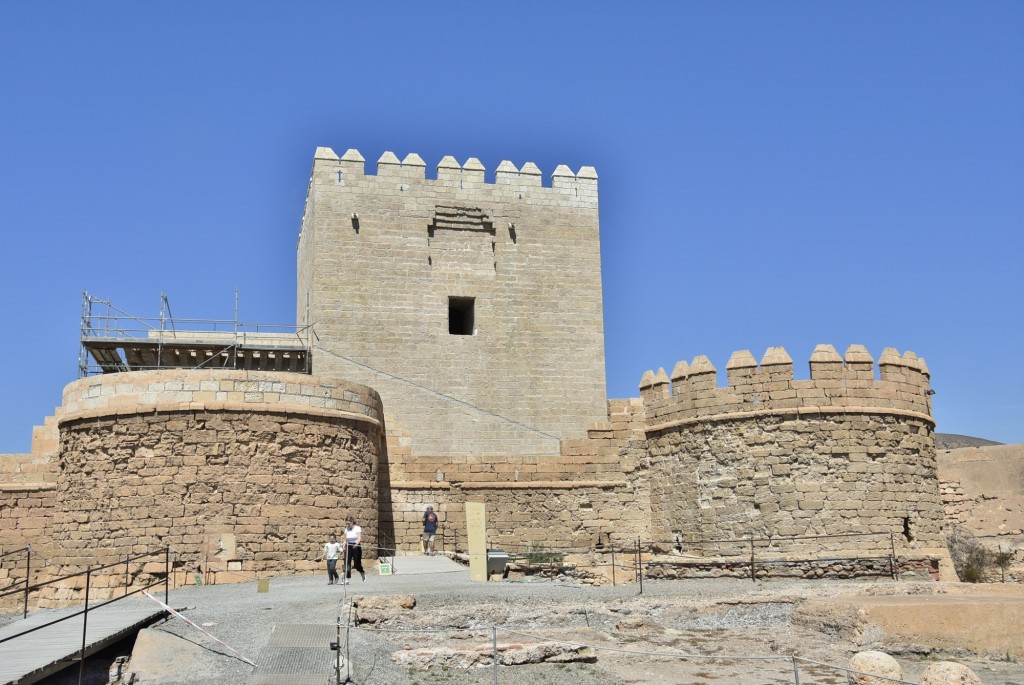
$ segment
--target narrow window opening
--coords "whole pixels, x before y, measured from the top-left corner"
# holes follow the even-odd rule
[[[903,522],[903,535],[908,543],[914,541],[914,536],[911,527],[911,521],[909,517],[904,517]]]
[[[449,297],[449,333],[453,335],[473,335],[475,322],[474,310],[475,298],[469,297]]]

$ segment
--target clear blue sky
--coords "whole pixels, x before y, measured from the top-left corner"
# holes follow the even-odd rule
[[[1024,285],[1024,2],[444,3],[62,3],[0,2],[0,226],[3,235],[0,452],[27,451],[32,427],[53,411],[76,372],[81,291],[87,290],[139,315],[157,316],[162,290],[178,316],[231,318],[238,287],[241,320],[294,322],[296,240],[314,148],[357,148],[372,163],[385,150],[420,153],[432,171],[442,156],[479,157],[491,173],[501,159],[536,162],[547,178],[557,164],[594,165],[600,176],[607,371],[610,396],[634,396],[642,371],[706,353],[721,370],[733,350],[786,345],[802,378],[815,343],[864,343],[877,358],[885,346],[916,350],[932,368],[938,430],[1024,443]]]

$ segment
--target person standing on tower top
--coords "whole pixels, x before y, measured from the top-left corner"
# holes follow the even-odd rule
[[[438,519],[437,515],[434,511],[432,505],[428,505],[423,516],[423,529],[422,538],[424,554],[429,555],[433,555],[436,532],[438,523]]]

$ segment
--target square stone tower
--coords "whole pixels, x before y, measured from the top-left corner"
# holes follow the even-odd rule
[[[340,158],[329,148],[317,148],[298,243],[298,323],[314,325],[313,371],[319,375],[331,374],[375,388],[382,396],[390,433],[411,446],[413,456],[558,455],[560,439],[584,437],[587,425],[607,418],[604,356],[597,181],[593,167],[584,167],[576,174],[561,165],[551,175],[551,187],[543,187],[540,170],[531,162],[518,169],[506,160],[497,167],[494,184],[485,182],[485,168],[473,157],[461,166],[450,156],[438,163],[436,179],[426,179],[424,160],[412,153],[402,161],[388,151],[378,161],[376,175],[366,175],[363,156],[351,149]]]

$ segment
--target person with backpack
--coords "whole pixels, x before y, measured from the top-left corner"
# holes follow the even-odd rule
[[[429,556],[434,554],[434,549],[435,539],[438,522],[438,516],[434,511],[432,505],[428,505],[423,516],[423,526],[422,541],[424,553]]]

